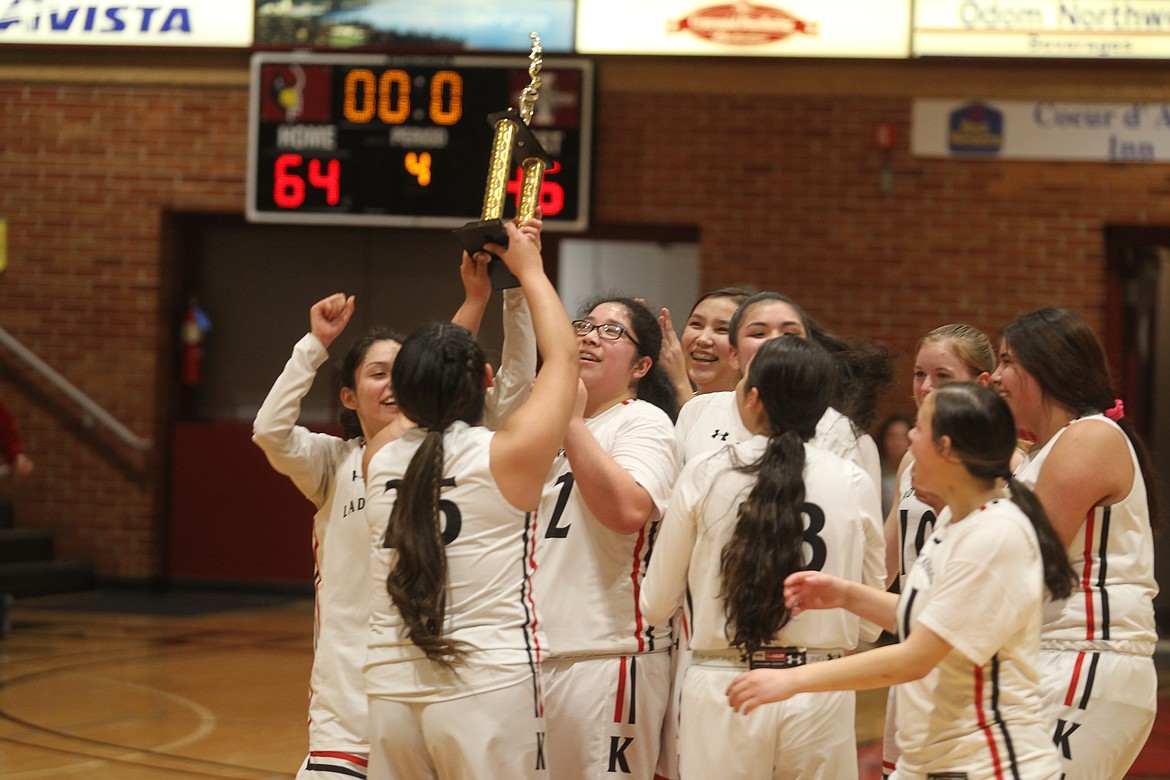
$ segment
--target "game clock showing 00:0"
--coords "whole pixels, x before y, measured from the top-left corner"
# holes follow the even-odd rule
[[[519,93],[529,82],[527,58],[505,60],[482,57],[393,57],[377,55],[261,54],[252,56],[247,216],[253,222],[454,228],[480,217],[494,131],[487,116],[517,107]],[[592,62],[550,59],[544,61],[541,86],[530,128],[552,160],[545,174],[540,199],[547,230],[582,231],[588,227],[592,107]],[[520,186],[519,159],[508,183],[512,216]]]

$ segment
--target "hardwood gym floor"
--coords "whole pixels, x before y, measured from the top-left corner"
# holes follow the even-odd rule
[[[12,633],[0,642],[0,776],[8,780],[164,780],[168,778],[233,778],[245,780],[292,777],[306,750],[305,718],[308,674],[311,661],[312,601],[300,596],[177,591],[163,594],[95,591],[87,593],[20,600],[12,611]],[[863,780],[880,778],[880,741],[885,691],[859,694],[858,731]],[[1161,718],[1130,779],[1170,778],[1170,717]],[[1170,675],[1163,674],[1163,698],[1170,694]]]

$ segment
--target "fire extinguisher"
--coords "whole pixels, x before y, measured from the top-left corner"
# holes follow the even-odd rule
[[[181,332],[182,350],[181,373],[181,381],[183,385],[192,386],[198,385],[202,377],[204,350],[203,346],[205,333],[210,329],[210,321],[192,296],[185,312]]]

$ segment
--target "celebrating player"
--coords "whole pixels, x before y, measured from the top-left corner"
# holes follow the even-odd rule
[[[437,322],[419,329],[402,344],[391,375],[400,412],[417,426],[383,447],[377,437],[371,443],[367,471],[367,515],[373,547],[373,602],[365,676],[370,705],[371,780],[434,778],[547,778],[540,684],[540,663],[545,644],[538,631],[530,587],[534,516],[551,462],[560,445],[577,397],[578,347],[565,310],[545,274],[536,242],[508,222],[509,248],[491,246],[518,279],[530,303],[543,365],[524,404],[503,421],[497,434],[479,426],[492,373],[477,342],[465,328]]]
[[[402,339],[390,329],[377,328],[358,339],[343,358],[341,383],[343,438],[314,432],[295,424],[318,369],[328,360],[328,350],[347,325],[355,309],[355,297],[336,294],[315,303],[310,310],[310,333],[302,338],[256,415],[253,438],[277,471],[288,476],[317,509],[313,523],[313,546],[315,570],[314,657],[310,680],[309,721],[309,752],[297,775],[298,780],[333,778],[338,774],[364,778],[368,759],[367,702],[362,673],[366,650],[369,609],[369,531],[364,514],[365,494],[362,463],[366,443],[397,421],[399,413],[389,376]],[[504,292],[504,348],[500,375],[488,398],[492,419],[501,419],[525,399],[537,364],[527,304],[520,289]],[[453,320],[477,330],[492,290],[484,263],[464,255],[460,271],[466,299]],[[542,223],[533,218],[521,230],[538,242]]]
[[[539,566],[534,579],[540,611],[553,653],[545,666],[550,749],[557,758],[557,778],[593,778],[612,771],[643,780],[650,780],[658,755],[662,722],[669,692],[669,621],[652,625],[639,610],[638,592],[678,467],[671,413],[676,409],[674,393],[657,363],[662,336],[657,321],[647,308],[628,298],[609,298],[585,306],[583,318],[575,321],[582,379],[588,398],[570,424],[541,503]]]
[[[995,367],[995,352],[990,342],[982,332],[968,325],[950,324],[934,329],[920,340],[916,351],[912,388],[915,405],[920,408],[927,395],[935,388],[956,381],[971,381],[986,386]],[[897,579],[900,585],[932,532],[943,506],[938,497],[919,493],[912,483],[914,457],[908,450],[897,468],[897,499],[885,521],[887,585]],[[887,702],[882,757],[882,769],[884,777],[892,773],[898,754],[895,738],[895,719],[896,703],[895,690],[890,690]]]
[[[825,572],[877,588],[884,586],[884,549],[873,482],[858,466],[808,443],[825,411],[837,377],[834,361],[821,347],[792,335],[763,343],[736,391],[738,409],[751,438],[688,463],[675,489],[642,593],[643,610],[651,622],[668,617],[684,600],[693,657],[683,679],[679,749],[680,776],[705,778],[806,777],[857,778],[853,692],[810,693],[785,704],[771,704],[743,720],[727,707],[725,693],[730,681],[743,669],[796,666],[837,657],[857,644],[861,621],[842,610],[812,614],[793,622],[777,584],[799,569]]]
[[[1017,424],[1038,440],[1017,472],[1020,481],[1032,486],[1048,513],[1078,577],[1074,595],[1046,603],[1042,630],[1041,679],[1054,738],[1060,749],[1064,776],[1070,780],[1103,780],[1123,777],[1146,741],[1155,717],[1157,678],[1152,656],[1157,636],[1152,600],[1156,592],[1151,525],[1158,517],[1149,460],[1112,390],[1103,348],[1087,324],[1065,309],[1043,309],[1016,319],[1005,328],[993,382],[1015,414]]]
[[[694,396],[706,393],[733,390],[741,375],[740,366],[732,352],[729,334],[731,319],[739,305],[751,295],[747,292],[738,288],[721,288],[704,294],[694,304],[680,336],[675,333],[669,309],[663,308],[658,316],[663,342],[661,353],[661,362],[674,387],[680,408]]]
[[[790,298],[777,292],[759,292],[739,305],[730,324],[730,342],[741,369],[745,370],[759,346],[767,340],[788,334],[815,341],[837,358],[839,380],[836,393],[818,426],[814,443],[857,463],[871,476],[877,489],[880,485],[880,460],[876,445],[860,428],[872,419],[877,396],[890,380],[889,358],[881,351],[860,343],[847,341],[825,331]],[[733,391],[697,396],[681,410],[676,428],[685,462],[697,455],[751,437],[738,418]]]
[[[971,383],[951,383],[935,389],[921,404],[912,438],[916,482],[942,499],[947,508],[907,578],[901,596],[810,570],[788,576],[784,588],[786,602],[799,620],[806,611],[841,607],[898,632],[900,642],[837,660],[786,670],[753,670],[738,677],[727,690],[732,707],[747,714],[766,702],[783,701],[801,692],[874,688],[897,684],[897,741],[901,752],[892,778],[960,777],[975,780],[1009,777],[1056,779],[1061,771],[1040,696],[1037,669],[1042,601],[1046,590],[1058,599],[1069,594],[1074,576],[1056,534],[1033,493],[1010,476],[1017,432],[1008,406],[990,389]],[[1004,497],[1004,480],[1011,498]]]

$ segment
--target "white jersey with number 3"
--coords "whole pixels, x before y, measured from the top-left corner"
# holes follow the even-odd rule
[[[731,649],[728,639],[720,570],[722,552],[736,528],[739,507],[756,483],[757,475],[738,471],[735,465],[754,463],[764,451],[768,440],[763,436],[755,436],[732,447],[725,448],[687,464],[675,488],[644,589],[644,600],[651,615],[670,614],[687,593],[685,607],[692,630],[689,647],[696,652],[719,652]],[[885,581],[885,546],[879,518],[876,489],[861,469],[827,450],[805,444],[804,558],[806,567],[882,589]],[[807,611],[785,625],[768,644],[839,650],[856,648],[861,624],[858,617],[842,609]],[[876,630],[864,638],[877,639]]]

